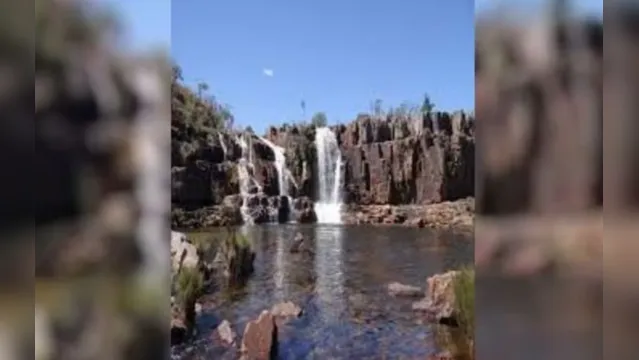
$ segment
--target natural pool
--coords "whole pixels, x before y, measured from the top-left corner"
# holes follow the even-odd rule
[[[279,329],[279,359],[424,359],[434,351],[429,327],[421,321],[411,307],[414,299],[394,298],[387,293],[387,284],[397,282],[423,287],[428,276],[473,262],[473,243],[469,236],[404,227],[301,225],[289,224],[247,227],[243,230],[252,243],[256,252],[255,272],[244,289],[231,293],[222,289],[201,299],[203,310],[198,319],[198,337],[192,344],[173,349],[174,357],[184,359],[237,359],[237,350],[222,345],[211,339],[215,328],[222,319],[229,320],[240,337],[244,326],[262,311],[279,302],[291,300],[303,308],[303,316],[290,321]],[[309,253],[290,254],[289,249],[297,232],[304,235],[313,251]],[[215,231],[193,234],[197,236],[215,235]]]

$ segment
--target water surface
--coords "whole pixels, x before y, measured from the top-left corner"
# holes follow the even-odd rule
[[[280,329],[279,359],[423,359],[434,351],[431,341],[429,327],[423,324],[410,307],[414,299],[398,299],[388,295],[386,286],[393,281],[424,287],[427,276],[471,263],[473,258],[473,242],[464,236],[415,228],[359,226],[291,225],[268,225],[245,228],[246,234],[253,243],[256,253],[255,272],[243,291],[231,294],[223,289],[204,299],[204,310],[198,321],[199,337],[188,351],[179,350],[182,359],[208,358],[231,359],[238,357],[235,352],[211,340],[213,330],[221,320],[226,319],[231,322],[236,332],[241,335],[245,325],[262,311],[281,301],[292,301],[301,306],[304,312],[300,318],[290,321]],[[289,249],[296,232],[302,233],[309,243],[313,253],[290,254]]]

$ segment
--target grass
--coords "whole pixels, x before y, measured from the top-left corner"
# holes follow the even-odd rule
[[[214,244],[215,240],[213,236],[209,233],[205,232],[193,232],[187,234],[189,241],[200,251],[204,253],[208,252]]]
[[[204,281],[203,274],[196,268],[191,268],[185,267],[177,274],[176,285],[177,301],[183,305],[187,305],[195,301],[202,293],[204,289]]]
[[[465,267],[460,270],[453,283],[453,289],[455,300],[455,310],[458,327],[455,328],[443,325],[438,325],[435,330],[436,342],[440,347],[449,352],[458,360],[474,360],[474,333],[475,325],[474,321],[475,285],[475,270],[471,267]]]

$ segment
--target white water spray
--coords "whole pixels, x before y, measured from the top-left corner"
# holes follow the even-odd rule
[[[275,164],[278,175],[279,195],[288,196],[288,184],[286,180],[287,169],[286,168],[284,150],[283,148],[276,145],[268,140],[264,138],[260,138],[263,142],[273,150],[275,157]]]
[[[290,176],[290,173],[286,167],[286,158],[284,152],[284,148],[276,145],[270,141],[264,138],[260,137],[263,142],[273,150],[275,157],[275,166],[278,174],[279,196],[285,196],[288,198],[289,206],[292,207],[292,200],[289,195],[288,182],[288,176]]]
[[[328,128],[325,127],[316,129],[315,142],[317,150],[319,185],[319,196],[318,201],[315,205],[315,212],[319,223],[341,224],[341,174],[342,158],[338,143],[334,133]]]
[[[224,139],[221,132],[218,132],[218,139],[220,143],[220,145],[223,151],[224,157],[226,157],[226,155],[228,152]]]
[[[242,199],[242,204],[240,210],[244,224],[253,224],[253,219],[249,213],[248,205],[247,205],[249,194],[251,179],[248,169],[247,157],[247,153],[250,153],[248,146],[243,136],[238,136],[237,141],[241,149],[241,157],[238,163],[239,193]]]

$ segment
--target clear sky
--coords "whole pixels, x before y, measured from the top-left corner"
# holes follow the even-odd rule
[[[423,93],[428,92],[438,107],[445,110],[473,109],[473,17],[475,8],[483,9],[499,2],[494,0],[403,0],[335,0],[313,1],[283,0],[91,0],[115,6],[121,13],[129,34],[128,46],[138,49],[159,45],[170,46],[172,55],[182,67],[187,81],[191,86],[201,80],[210,84],[212,94],[231,106],[239,124],[248,125],[261,132],[266,125],[300,120],[302,116],[300,101],[305,100],[307,118],[316,111],[326,111],[330,122],[351,120],[358,112],[368,110],[370,102],[379,97],[388,105],[396,105],[405,100],[419,102]],[[602,13],[602,0],[579,0],[576,4],[590,12]],[[509,0],[521,4],[539,3],[539,0]]]
[[[250,125],[260,133],[266,125],[302,120],[301,100],[305,100],[307,118],[317,111],[326,111],[330,122],[352,120],[358,112],[368,111],[370,102],[378,98],[395,105],[406,100],[419,102],[424,92],[428,92],[437,106],[443,109],[472,109],[474,100],[473,19],[474,9],[472,0],[382,0],[334,0],[312,1],[284,0],[192,0],[173,2],[171,51],[174,58],[182,67],[185,78],[190,82],[205,81],[210,84],[212,92],[222,101],[230,104],[239,124]]]

